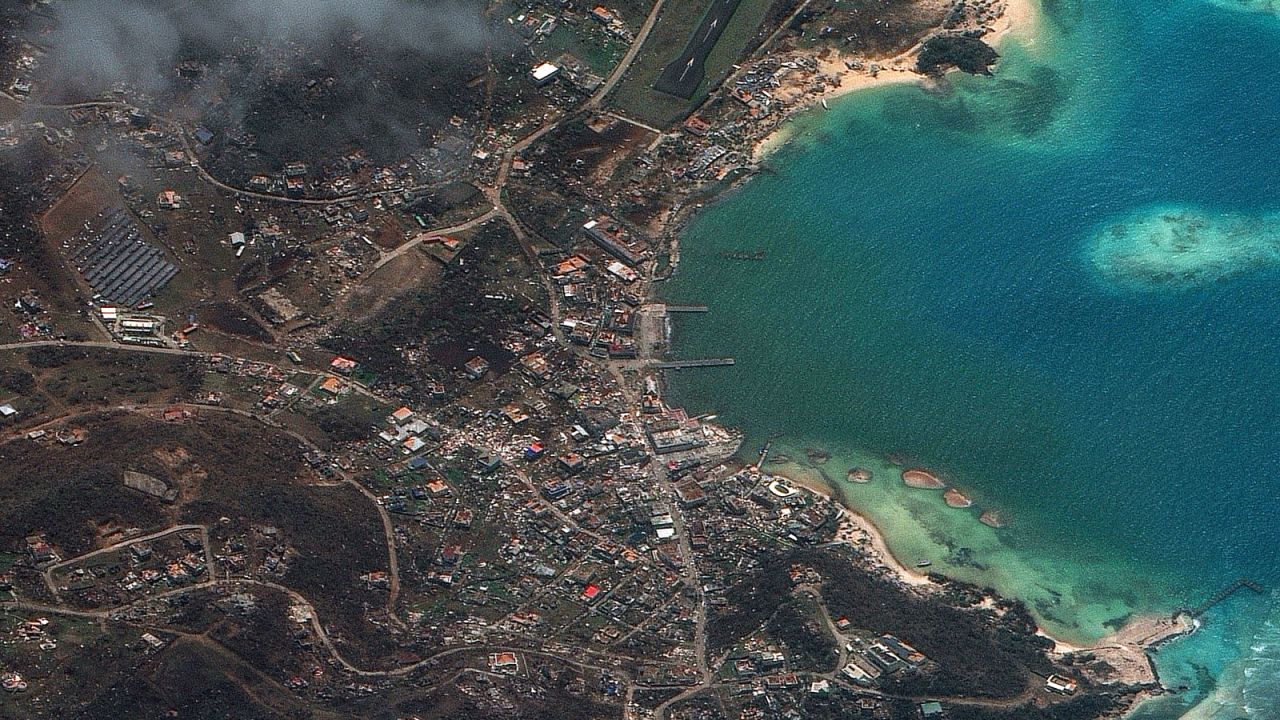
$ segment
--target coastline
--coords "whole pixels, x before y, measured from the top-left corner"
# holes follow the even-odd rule
[[[918,587],[935,585],[926,575],[902,563],[890,550],[883,532],[869,517],[846,505],[834,496],[830,488],[817,481],[800,476],[772,472],[768,474],[786,478],[792,484],[802,487],[832,502],[840,511],[840,524],[836,534],[836,542],[865,545],[873,559],[888,569],[905,584]]]
[[[1113,669],[1106,677],[1097,678],[1104,683],[1144,687],[1143,697],[1136,698],[1137,702],[1162,692],[1159,677],[1150,653],[1164,643],[1196,631],[1199,625],[1185,615],[1146,614],[1132,617],[1118,630],[1092,643],[1076,644],[1057,637],[1040,627],[1037,633],[1055,643],[1051,653],[1061,657],[1073,655],[1091,655]],[[885,538],[885,533],[872,519],[841,502],[824,482],[806,477],[802,474],[771,471],[767,473],[784,479],[829,500],[841,511],[835,541],[861,546],[872,561],[884,567],[905,585],[924,590],[940,587],[926,574],[905,564],[893,554]]]
[[[837,53],[810,57],[817,63],[813,76],[802,79],[789,79],[778,90],[776,97],[789,105],[779,122],[762,137],[752,144],[751,159],[757,165],[794,137],[793,116],[820,104],[864,90],[902,84],[926,84],[935,79],[916,71],[916,59],[924,41],[895,56],[882,59],[865,59],[841,56]],[[1015,38],[1024,41],[1033,40],[1040,23],[1038,0],[1005,0],[1003,9],[996,23],[982,39],[994,48],[1008,39]],[[820,81],[820,89],[815,92],[814,81]]]

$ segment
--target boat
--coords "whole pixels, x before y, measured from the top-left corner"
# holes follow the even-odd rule
[[[923,568],[930,567],[933,562],[926,560],[923,561],[919,561],[914,565],[918,568]]]
[[[829,109],[828,103],[827,102],[825,98],[821,100],[821,103],[824,108],[825,109]]]

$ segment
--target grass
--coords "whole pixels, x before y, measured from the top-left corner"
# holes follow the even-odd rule
[[[627,74],[615,89],[609,100],[610,104],[627,115],[661,127],[681,119],[703,102],[713,88],[719,85],[737,60],[750,50],[751,41],[768,15],[776,0],[743,0],[706,60],[706,77],[691,100],[686,100],[653,90],[654,82],[665,66],[683,50],[691,32],[700,22],[707,9],[707,2],[670,2],[666,4],[645,45]]]

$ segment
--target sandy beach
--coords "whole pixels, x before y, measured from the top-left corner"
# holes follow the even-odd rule
[[[890,551],[881,531],[870,519],[845,506],[831,495],[831,491],[820,482],[807,479],[801,476],[792,476],[779,473],[770,473],[783,477],[793,484],[804,488],[831,501],[840,511],[839,525],[835,538],[836,542],[846,542],[853,545],[864,545],[871,556],[895,573],[902,582],[914,586],[933,585],[932,581],[924,574],[901,563]]]
[[[1192,632],[1195,628],[1194,622],[1185,616],[1146,615],[1133,618],[1116,632],[1089,644],[1072,644],[1041,630],[1040,634],[1054,641],[1054,654],[1092,654],[1113,669],[1104,677],[1097,678],[1102,682],[1154,686],[1160,682],[1148,653],[1150,649],[1172,638]],[[902,583],[916,587],[935,585],[925,574],[900,562],[891,552],[880,529],[867,517],[845,506],[832,496],[831,490],[821,481],[805,477],[803,473],[782,473],[774,471],[773,475],[786,478],[789,482],[830,500],[841,511],[835,541],[859,546],[876,561],[892,571]]]
[[[800,78],[796,72],[784,78],[773,96],[787,106],[783,119],[774,129],[754,144],[752,153],[753,161],[758,163],[789,140],[794,130],[787,118],[814,105],[862,90],[905,83],[921,83],[929,81],[928,77],[915,71],[919,44],[896,56],[878,59],[844,57],[833,51],[816,57],[817,71]],[[1038,0],[1006,0],[1003,12],[991,31],[982,39],[995,48],[1011,36],[1024,41],[1034,38],[1039,16]],[[815,83],[823,79],[827,81],[815,92]]]
[[[1055,642],[1054,653],[1061,655],[1088,653],[1103,661],[1115,671],[1107,677],[1099,678],[1104,681],[1138,685],[1156,685],[1159,679],[1148,652],[1152,648],[1173,638],[1193,632],[1196,628],[1194,622],[1184,614],[1173,617],[1166,615],[1147,615],[1133,618],[1118,631],[1089,645],[1078,645],[1067,643],[1046,633],[1041,633]]]

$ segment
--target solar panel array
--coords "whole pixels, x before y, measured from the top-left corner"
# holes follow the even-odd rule
[[[71,258],[84,278],[105,301],[133,307],[160,289],[178,272],[178,268],[166,259],[163,251],[143,240],[138,227],[121,208],[106,213],[101,230],[90,238]]]

